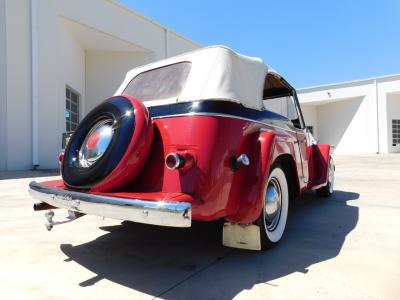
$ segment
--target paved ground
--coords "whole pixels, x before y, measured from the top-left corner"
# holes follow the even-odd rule
[[[384,156],[336,157],[337,173],[335,197],[328,199],[318,199],[310,193],[292,208],[286,234],[278,247],[266,252],[243,251],[222,247],[220,241],[221,233],[218,224],[197,224],[189,230],[164,228],[107,220],[91,216],[84,217],[72,223],[56,227],[48,233],[42,224],[44,220],[43,212],[33,212],[27,192],[28,177],[49,176],[46,172],[34,172],[0,173],[0,299],[133,299],[150,299],[156,297],[168,299],[274,299],[280,298],[357,299],[400,299],[400,155]],[[42,181],[49,177],[35,178]]]

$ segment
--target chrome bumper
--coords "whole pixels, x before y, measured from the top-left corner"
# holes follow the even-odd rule
[[[63,208],[80,213],[122,220],[126,220],[141,223],[174,227],[191,227],[191,204],[186,202],[177,202],[155,201],[136,199],[131,199],[116,197],[97,195],[81,192],[72,191],[43,185],[33,181],[29,184],[31,197],[39,201],[44,202],[56,207]]]

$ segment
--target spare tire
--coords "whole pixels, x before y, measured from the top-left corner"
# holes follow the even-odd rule
[[[116,96],[106,100],[91,111],[81,122],[71,138],[65,151],[61,172],[64,182],[69,188],[88,189],[92,191],[109,191],[121,188],[131,182],[137,175],[144,164],[149,153],[153,136],[153,125],[148,110],[141,102],[130,96]]]

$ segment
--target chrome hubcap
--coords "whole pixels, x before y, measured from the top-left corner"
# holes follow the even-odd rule
[[[79,151],[79,167],[87,168],[91,166],[96,162],[103,156],[110,144],[114,133],[113,126],[113,119],[106,119],[102,120],[94,125],[85,138]]]
[[[271,178],[268,185],[265,197],[264,214],[265,221],[266,227],[268,231],[273,231],[278,225],[281,213],[282,199],[282,193],[281,188],[279,182],[276,178]]]

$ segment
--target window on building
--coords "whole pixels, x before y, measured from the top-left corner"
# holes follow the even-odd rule
[[[79,121],[79,109],[80,95],[75,91],[69,87],[67,85],[66,90],[66,109],[65,113],[66,123],[66,132],[73,131],[77,128]]]
[[[400,145],[400,119],[393,119],[392,122],[392,145],[395,146]]]
[[[307,125],[306,128],[311,134],[314,134],[313,130],[313,126]]]

